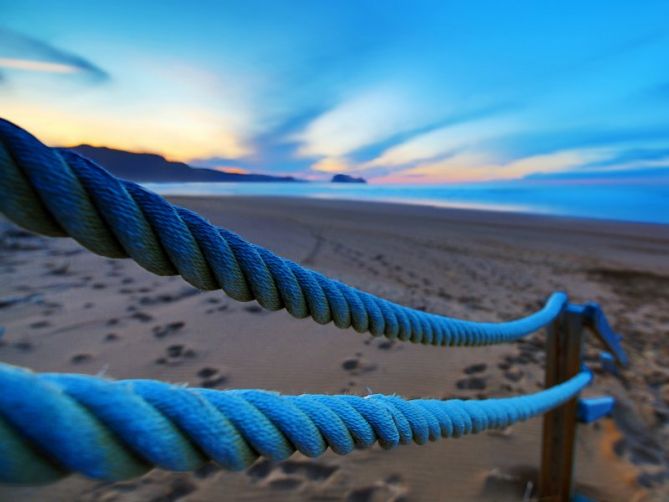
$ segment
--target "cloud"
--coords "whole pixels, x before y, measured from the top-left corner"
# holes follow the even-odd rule
[[[307,125],[304,130],[292,138],[300,144],[296,154],[303,157],[341,157],[363,147],[380,141],[394,134],[415,128],[424,123],[426,119],[426,110],[403,89],[389,85],[369,89],[358,93],[321,115]]]
[[[445,183],[483,181],[495,179],[518,179],[537,172],[545,173],[565,171],[587,163],[603,159],[611,155],[611,151],[604,149],[563,151],[542,155],[531,156],[505,163],[498,162],[489,154],[468,152],[452,156],[438,161],[425,163],[393,173],[378,179],[376,181],[395,183],[405,182],[410,183]]]
[[[315,171],[327,173],[342,173],[349,172],[357,168],[345,158],[331,157],[327,157],[318,161],[311,166],[311,169]]]
[[[9,69],[31,71],[50,73],[75,73],[79,71],[77,67],[67,64],[38,61],[23,59],[0,58],[0,67]]]
[[[110,76],[106,71],[85,58],[36,39],[4,28],[0,28],[0,69],[12,71],[22,71],[61,74],[77,74],[98,82],[109,80]]]
[[[629,169],[649,168],[669,165],[669,148],[663,147],[659,148],[642,148],[622,150],[615,155],[609,158],[587,164],[581,167],[585,169],[613,170],[631,168]]]
[[[490,118],[444,127],[413,137],[407,141],[394,146],[384,151],[381,155],[367,163],[367,167],[394,167],[443,156],[447,154],[453,154],[466,149],[473,149],[483,140],[497,136],[502,136],[516,130],[519,126],[517,122],[508,118]]]

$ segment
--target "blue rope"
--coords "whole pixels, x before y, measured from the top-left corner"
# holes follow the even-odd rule
[[[159,275],[179,275],[201,290],[223,289],[229,296],[240,301],[257,300],[260,305],[269,310],[285,309],[296,318],[311,317],[320,324],[333,322],[336,326],[417,343],[440,345],[484,345],[511,341],[536,331],[556,318],[566,305],[567,297],[562,293],[554,293],[541,310],[522,319],[499,323],[478,323],[449,318],[404,307],[328,278],[248,242],[232,232],[214,226],[192,211],[174,206],[158,195],[134,183],[118,179],[91,161],[70,151],[48,148],[24,130],[0,118],[0,211],[23,228],[48,236],[70,236],[94,253],[113,258],[130,257],[147,270]]]
[[[323,454],[328,447],[342,456],[357,448],[368,448],[377,442],[386,449],[413,442],[421,444],[441,438],[457,437],[494,428],[501,428],[546,412],[575,397],[592,379],[591,373],[585,370],[566,382],[531,395],[475,401],[423,399],[405,400],[397,396],[310,395],[288,396],[261,390],[214,390],[183,387],[150,380],[109,380],[97,377],[71,374],[38,374],[0,362],[0,482],[33,484],[50,482],[74,472],[97,479],[120,480],[140,475],[155,466],[168,470],[191,471],[212,460],[228,470],[240,470],[250,465],[259,456],[281,461],[297,450],[312,458]]]

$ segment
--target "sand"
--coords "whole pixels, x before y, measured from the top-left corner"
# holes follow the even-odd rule
[[[614,325],[625,336],[624,345],[631,358],[631,367],[616,376],[601,372],[597,358],[601,346],[590,336],[586,355],[598,377],[588,394],[613,394],[619,401],[613,417],[578,429],[575,484],[579,492],[607,501],[666,500],[669,496],[669,343],[669,227],[374,203],[270,198],[173,198],[176,203],[196,210],[211,220],[304,265],[397,302],[427,311],[480,321],[502,321],[535,311],[552,290],[567,290],[574,301],[598,300]],[[115,378],[153,378],[216,388],[266,388],[288,393],[397,393],[404,396],[484,398],[536,391],[543,386],[543,332],[520,343],[482,348],[439,348],[395,342],[290,317],[285,311],[268,313],[251,303],[237,303],[220,292],[199,292],[177,277],[155,277],[128,260],[109,260],[90,253],[71,240],[37,238],[4,223],[0,243],[0,324],[6,331],[0,342],[0,360],[40,371],[103,373]],[[385,500],[520,500],[535,489],[539,463],[541,422],[539,418],[505,430],[388,451],[375,448],[341,457],[331,453],[314,460],[297,455],[282,464],[261,461],[244,473],[228,473],[212,466],[191,475],[154,470],[143,478],[120,483],[103,483],[72,476],[48,487],[0,487],[0,500],[117,501],[322,500],[376,501]]]

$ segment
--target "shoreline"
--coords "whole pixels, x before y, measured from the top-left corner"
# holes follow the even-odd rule
[[[302,201],[342,204],[346,205],[350,204],[371,205],[424,208],[451,213],[451,217],[455,218],[466,216],[470,212],[472,216],[484,218],[488,216],[492,217],[498,215],[506,218],[516,216],[529,219],[562,220],[566,223],[570,222],[577,223],[596,224],[601,223],[624,226],[634,226],[654,228],[659,227],[666,230],[666,234],[669,239],[669,224],[634,220],[623,220],[604,218],[523,211],[517,211],[502,209],[492,209],[484,207],[464,207],[428,202],[422,203],[418,201],[393,199],[383,200],[364,200],[334,197],[309,197],[274,195],[219,194],[205,195],[177,194],[161,195],[169,200],[177,201],[182,200],[186,201],[190,200],[247,199],[256,199],[260,201],[287,200],[295,203]]]
[[[371,214],[377,219],[400,217],[417,221],[425,219],[440,224],[445,224],[454,230],[462,231],[463,225],[471,225],[481,231],[494,230],[502,226],[521,234],[525,231],[540,234],[556,243],[564,238],[573,239],[577,234],[591,240],[594,236],[601,242],[610,239],[635,239],[639,244],[649,246],[646,250],[657,256],[638,261],[638,269],[649,269],[648,264],[669,272],[669,264],[665,258],[669,252],[669,225],[643,222],[635,222],[566,216],[443,207],[376,201],[352,201],[344,199],[327,199],[281,196],[218,196],[198,196],[166,196],[168,200],[178,205],[197,206],[206,217],[207,207],[219,204],[225,206],[227,211],[234,211],[235,206],[246,208],[256,205],[276,207],[283,211],[299,212],[301,207],[320,210],[320,214],[332,212],[343,212],[350,215],[358,213]],[[634,265],[627,261],[626,266]],[[318,224],[315,220],[309,223]]]
[[[669,186],[661,185],[645,193],[637,186],[632,186],[625,190],[618,186],[577,186],[565,191],[564,187],[541,186],[536,194],[528,186],[511,184],[471,185],[380,185],[316,184],[305,186],[248,183],[192,184],[153,183],[147,185],[150,189],[167,196],[260,196],[295,197],[315,199],[380,202],[435,207],[457,208],[501,212],[549,215],[669,225],[669,217],[665,215],[666,199],[669,195]]]

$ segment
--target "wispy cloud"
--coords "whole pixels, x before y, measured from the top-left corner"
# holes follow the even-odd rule
[[[422,164],[395,172],[380,179],[380,181],[399,183],[405,182],[412,183],[446,183],[480,181],[495,179],[518,179],[537,172],[543,173],[560,172],[591,162],[603,159],[611,155],[611,151],[604,149],[564,151],[549,154],[527,157],[506,163],[499,163],[494,158],[486,154],[469,152],[452,156],[441,160]]]
[[[358,92],[315,119],[301,132],[292,138],[300,144],[297,154],[306,157],[341,157],[363,147],[380,141],[390,136],[416,127],[430,120],[430,114],[411,93],[399,86],[389,85],[382,85]]]
[[[81,70],[76,67],[68,64],[39,61],[24,59],[0,58],[0,68],[5,68],[15,70],[34,71],[48,73],[75,73]]]
[[[585,164],[581,166],[584,170],[594,171],[595,170],[604,171],[628,169],[634,170],[636,169],[662,167],[669,166],[669,148],[664,147],[658,148],[641,148],[625,149],[618,151],[613,155],[608,158]]]
[[[318,172],[329,173],[344,173],[356,170],[357,166],[353,164],[345,158],[341,157],[327,157],[318,161],[311,166],[311,169]]]
[[[92,62],[81,56],[59,48],[46,42],[0,27],[0,69],[61,74],[77,74],[98,81],[104,81],[110,78],[107,72]]]
[[[501,136],[512,133],[520,127],[519,121],[507,117],[476,120],[461,124],[441,128],[412,138],[405,142],[396,145],[386,150],[378,157],[367,163],[367,167],[391,167],[400,166],[459,152],[474,149],[484,140],[497,136]]]

